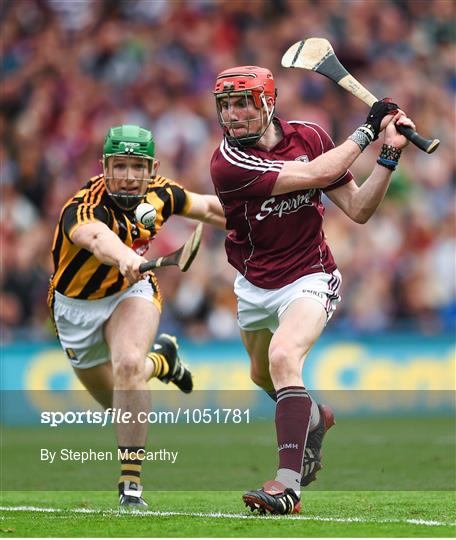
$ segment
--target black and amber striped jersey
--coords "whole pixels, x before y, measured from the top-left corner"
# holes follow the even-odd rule
[[[189,193],[177,183],[162,176],[155,177],[149,184],[145,200],[156,208],[156,218],[153,230],[148,230],[135,219],[134,211],[128,212],[117,207],[107,193],[103,174],[93,178],[64,205],[55,233],[52,250],[54,269],[50,287],[71,298],[86,299],[99,299],[120,292],[128,287],[128,282],[116,267],[103,264],[89,251],[74,244],[71,239],[73,233],[79,225],[97,221],[103,222],[127,245],[142,256],[147,250],[149,243],[166,221],[173,214],[186,215],[191,205]]]

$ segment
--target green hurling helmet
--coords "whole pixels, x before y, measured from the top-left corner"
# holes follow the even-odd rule
[[[155,143],[151,131],[135,125],[123,125],[110,128],[104,142],[103,151],[103,157],[106,158],[113,154],[134,155],[150,158],[155,158]]]
[[[104,173],[107,191],[110,196],[119,207],[125,210],[132,210],[140,203],[146,192],[149,181],[155,176],[158,163],[155,157],[155,143],[151,131],[135,125],[122,125],[110,128],[105,139],[103,147],[103,161]],[[126,181],[133,182],[140,185],[137,193],[132,193],[128,190],[114,187],[112,183],[120,183],[119,179],[111,175],[112,171],[109,167],[109,159],[118,156],[129,158],[142,158],[147,166],[148,174],[136,179],[126,177]]]

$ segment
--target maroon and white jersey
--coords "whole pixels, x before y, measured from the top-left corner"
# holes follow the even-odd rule
[[[261,288],[270,289],[280,288],[305,275],[320,272],[330,273],[337,268],[325,239],[322,227],[324,208],[321,199],[322,192],[344,185],[352,179],[352,174],[348,171],[323,190],[311,189],[296,191],[280,195],[271,195],[275,183],[285,161],[298,160],[307,162],[333,148],[334,144],[328,134],[319,125],[308,122],[287,122],[275,117],[274,121],[280,124],[284,137],[272,150],[266,151],[256,148],[240,148],[230,145],[225,138],[211,159],[211,173],[216,192],[224,208],[229,233],[225,243],[228,260],[249,282]]]

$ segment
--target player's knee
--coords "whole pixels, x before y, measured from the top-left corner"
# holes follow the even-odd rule
[[[270,373],[259,370],[254,366],[251,367],[250,375],[252,382],[261,388],[268,390],[270,390],[272,385],[271,380]]]
[[[135,386],[137,383],[142,382],[145,377],[145,373],[144,358],[137,354],[131,353],[117,357],[113,362],[113,370],[114,380],[116,385],[122,385],[122,387]]]
[[[269,350],[269,368],[271,377],[274,382],[285,377],[300,375],[300,355],[297,349],[282,343],[272,344]]]

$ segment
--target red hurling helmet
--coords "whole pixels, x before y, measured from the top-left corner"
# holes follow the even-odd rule
[[[239,66],[222,71],[217,77],[214,90],[215,95],[229,91],[242,91],[247,90],[251,91],[256,108],[261,108],[262,105],[260,97],[263,92],[265,96],[272,97],[275,103],[277,93],[275,87],[273,76],[269,69],[256,66]]]
[[[277,93],[274,82],[273,75],[269,69],[256,66],[238,66],[223,71],[217,76],[214,89],[214,95],[216,99],[218,117],[221,125],[224,129],[226,137],[229,141],[242,146],[248,146],[253,145],[259,140],[266,130],[270,123],[273,117]],[[228,99],[242,96],[246,99],[252,98],[255,108],[261,111],[261,126],[260,130],[252,134],[249,129],[247,135],[240,137],[235,137],[230,134],[231,123],[223,119],[221,108],[219,101],[223,98]],[[268,97],[273,99],[273,106],[271,110],[268,108],[267,101]]]

